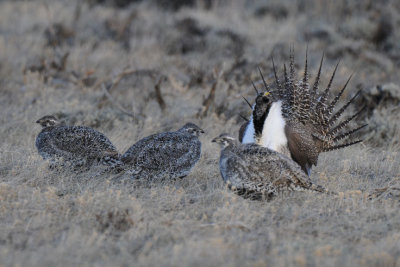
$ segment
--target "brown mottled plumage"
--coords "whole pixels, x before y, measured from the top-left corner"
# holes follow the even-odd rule
[[[200,158],[201,154],[201,143],[198,137],[205,132],[196,125],[192,123],[186,123],[183,127],[176,131],[159,133],[151,135],[140,140],[130,147],[123,155],[121,159],[124,164],[123,168],[129,172],[135,178],[146,178],[150,180],[160,180],[166,178],[181,178],[187,176],[191,171]]]
[[[62,159],[71,163],[75,166],[83,166],[90,167],[93,163],[98,162],[112,167],[122,164],[119,159],[119,154],[115,147],[105,135],[89,127],[83,126],[71,126],[63,125],[53,116],[47,115],[37,121],[43,128],[36,138],[36,146],[40,155],[45,159],[49,159],[55,163],[58,159]]]
[[[211,141],[220,144],[222,148],[219,162],[220,172],[224,182],[228,184],[229,188],[241,195],[254,199],[270,199],[275,196],[280,192],[289,191],[302,191],[306,190],[329,193],[326,189],[318,185],[313,184],[294,161],[282,154],[256,144],[241,144],[236,142],[233,137],[226,134],[222,134]]]

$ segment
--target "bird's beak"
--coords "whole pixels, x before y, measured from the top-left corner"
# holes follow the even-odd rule
[[[217,138],[215,138],[210,141],[215,143],[216,141],[217,143]]]
[[[40,124],[40,120],[37,120],[36,123]]]
[[[205,132],[205,131],[201,129],[200,132],[202,134],[206,133]]]

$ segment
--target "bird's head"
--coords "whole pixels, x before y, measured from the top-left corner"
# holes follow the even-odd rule
[[[226,133],[223,133],[213,139],[212,138],[212,142],[219,144],[223,148],[228,146],[232,144],[234,144],[235,140],[236,139],[232,137]]]
[[[57,125],[61,123],[53,116],[51,115],[47,115],[37,120],[36,123],[40,124],[43,128],[44,128]]]
[[[271,93],[267,91],[266,92],[260,93],[258,94],[256,98],[255,103],[253,110],[253,121],[255,133],[257,135],[261,134],[265,120],[268,115],[270,109],[273,102],[272,100]]]
[[[266,92],[260,93],[257,96],[255,101],[255,105],[253,111],[253,119],[258,119],[264,116],[268,111],[272,104],[271,93],[267,91]]]
[[[204,133],[204,130],[203,130],[199,127],[193,123],[187,123],[180,129],[178,130],[181,132],[185,132],[197,137]]]

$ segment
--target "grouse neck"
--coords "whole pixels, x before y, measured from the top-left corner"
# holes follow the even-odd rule
[[[285,128],[286,122],[283,116],[282,111],[282,100],[272,103],[271,107],[267,116],[264,123],[262,132],[261,137],[257,143],[262,146],[281,153],[286,154],[288,150],[287,149],[287,138],[285,132]]]

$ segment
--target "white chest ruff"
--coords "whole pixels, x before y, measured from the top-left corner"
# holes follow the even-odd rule
[[[265,120],[261,137],[259,140],[259,145],[263,146],[275,151],[286,154],[287,150],[287,140],[285,132],[285,121],[282,115],[282,101],[279,101],[272,104],[268,114]]]
[[[246,128],[242,141],[243,144],[254,143],[255,143],[255,131],[253,121],[253,117],[252,114],[249,123]]]

